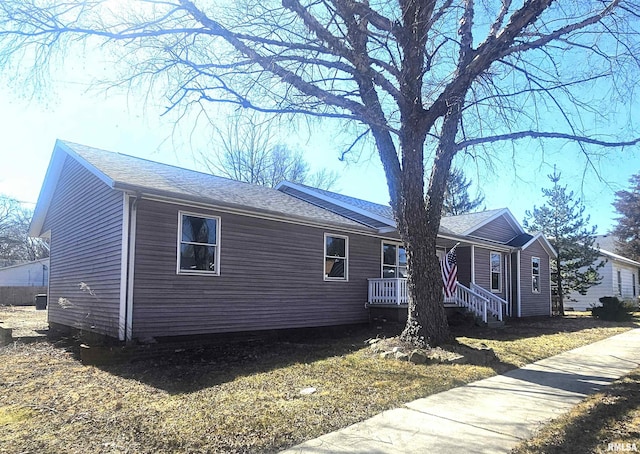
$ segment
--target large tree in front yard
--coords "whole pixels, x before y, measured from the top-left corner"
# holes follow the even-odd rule
[[[385,173],[391,203],[408,258],[409,319],[402,337],[413,342],[442,343],[449,335],[442,299],[442,284],[435,249],[446,182],[454,156],[462,150],[471,150],[479,157],[494,143],[528,138],[578,142],[577,152],[588,155],[594,147],[636,145],[633,127],[624,129],[626,136],[596,136],[594,131],[603,132],[602,120],[612,105],[634,99],[629,94],[636,82],[640,7],[632,2],[595,0],[556,2],[549,0],[502,1],[444,0],[240,0],[230,1],[148,0],[143,2],[19,0],[4,0],[0,5],[0,65],[21,59],[37,69],[36,74],[56,56],[80,43],[84,49],[112,49],[116,56],[114,67],[123,69],[113,83],[148,87],[165,92],[169,109],[207,109],[207,103],[221,102],[265,112],[326,117],[356,124],[358,138],[369,137],[376,148]],[[520,151],[514,148],[513,157],[520,160]],[[531,150],[521,158],[531,160]]]

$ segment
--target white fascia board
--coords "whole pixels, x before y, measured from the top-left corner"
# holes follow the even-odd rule
[[[287,181],[283,181],[277,185],[275,189],[278,190],[284,186],[292,188],[304,193],[331,203],[359,214],[366,216],[395,228],[396,224],[394,220],[377,215],[371,212],[336,199],[313,191],[305,187]]]
[[[55,189],[57,181],[65,162],[66,153],[58,148],[58,142],[56,142],[53,153],[46,172],[34,211],[28,233],[32,237],[41,237],[43,233],[42,230],[45,220]]]
[[[41,237],[44,233],[42,230],[55,190],[67,156],[71,157],[77,161],[93,174],[112,188],[114,187],[114,182],[82,158],[69,147],[65,142],[58,139],[55,143],[51,159],[38,198],[28,233],[32,237]]]
[[[506,245],[502,243],[460,235],[438,234],[437,237],[441,239],[445,239],[482,247],[489,248],[496,251],[507,252],[513,252],[516,248]]]
[[[102,181],[111,188],[115,188],[115,181],[106,175],[79,155],[69,146],[64,141],[58,140],[56,143],[56,147],[60,147],[62,149],[95,176]]]
[[[600,254],[605,256],[624,263],[630,265],[640,268],[640,263],[635,261],[603,249],[599,249]]]
[[[521,225],[515,218],[508,208],[503,208],[490,217],[479,223],[475,225],[463,233],[462,235],[468,235],[498,218],[504,216],[511,225],[521,234],[525,232]]]

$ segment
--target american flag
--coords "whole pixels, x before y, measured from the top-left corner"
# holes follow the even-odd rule
[[[455,249],[457,245],[456,245],[443,257],[440,263],[443,282],[444,295],[446,299],[454,296],[456,290],[457,276],[457,263]]]

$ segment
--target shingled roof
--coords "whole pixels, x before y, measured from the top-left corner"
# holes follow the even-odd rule
[[[392,208],[388,205],[384,205],[353,197],[338,193],[309,186],[298,183],[295,185],[306,188],[318,194],[324,195],[331,198],[360,209],[364,210],[381,217],[388,219],[393,222],[394,218]]]
[[[261,213],[279,218],[305,221],[313,224],[332,226],[370,232],[384,231],[396,227],[391,207],[348,196],[295,183],[284,182],[280,190],[242,182],[109,151],[70,142],[58,140],[34,214],[30,234],[37,236],[42,234],[41,228],[66,156],[76,160],[111,188],[149,196],[155,196],[183,202],[192,202],[215,207],[227,207],[238,210]],[[500,215],[512,216],[506,208],[441,218],[440,235],[464,236]],[[323,198],[322,204],[308,195],[313,195]],[[286,190],[298,187],[300,192]]]
[[[391,206],[378,204],[361,199],[296,183],[284,182],[277,187],[282,191],[332,211],[359,221],[371,226],[380,228],[385,226],[396,227]],[[506,216],[512,223],[520,228],[517,222],[507,208],[496,209],[453,216],[444,216],[441,220],[439,232],[442,235],[453,235],[464,236],[494,219],[502,215]],[[324,202],[318,201],[315,197],[321,197]],[[366,219],[367,215],[376,219]]]
[[[505,210],[504,208],[500,209],[497,209],[471,213],[466,213],[461,215],[451,216],[444,216],[441,220],[441,226],[450,231],[458,235],[462,235],[471,230],[483,224]]]
[[[224,206],[246,211],[253,211],[291,219],[307,220],[315,224],[325,224],[367,231],[373,230],[359,223],[271,188],[250,184],[208,174],[65,141],[58,140],[44,184],[54,185],[58,175],[49,175],[61,171],[65,155],[75,159],[112,188],[144,194],[164,197],[186,202],[194,202],[214,206]],[[45,213],[53,193],[53,189],[43,187],[40,198],[34,214],[34,223],[43,222]]]

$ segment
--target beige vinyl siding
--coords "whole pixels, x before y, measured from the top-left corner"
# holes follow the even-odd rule
[[[117,337],[119,316],[123,195],[120,191],[114,191],[74,160],[66,158],[45,222],[44,231],[51,231],[50,272],[48,315],[50,322]]]
[[[527,248],[521,251],[521,280],[520,284],[521,292],[521,317],[534,316],[551,316],[550,277],[549,256],[540,242],[537,241]],[[540,258],[540,292],[535,294],[532,290],[532,257],[536,257]]]
[[[367,278],[380,276],[380,239],[345,233],[339,230],[317,228],[146,200],[141,200],[138,205],[135,260],[136,264],[133,303],[133,337],[166,336],[324,326],[368,322],[368,313],[364,306],[367,298]],[[220,217],[220,276],[176,275],[178,210]],[[324,233],[349,236],[348,267],[348,281],[324,281]]]
[[[633,290],[633,275],[635,275],[636,285],[636,293],[635,298],[637,301],[638,291],[640,290],[638,282],[638,269],[634,267],[611,258],[610,257],[603,267],[598,271],[603,280],[597,285],[590,287],[585,295],[581,295],[576,292],[571,292],[565,300],[565,307],[581,311],[585,311],[593,306],[600,305],[599,298],[606,296],[618,296],[619,298],[631,300],[634,299]],[[620,295],[618,289],[617,271],[619,270],[621,274],[622,294]],[[604,260],[604,257],[600,257],[599,260]]]
[[[501,261],[501,269],[500,292],[491,292],[506,300],[505,293],[506,272],[505,265],[505,254],[501,252],[476,246],[474,249],[474,259],[475,283],[488,291],[491,291],[491,275],[490,256],[491,252],[496,252],[500,253]]]
[[[499,216],[499,217],[469,234],[469,236],[491,240],[501,243],[506,243],[516,237],[520,232],[515,230],[511,224],[507,220],[504,216]]]

